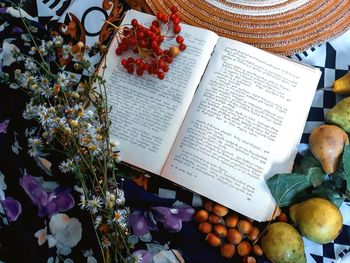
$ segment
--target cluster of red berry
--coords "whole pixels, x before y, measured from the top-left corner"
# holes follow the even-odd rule
[[[134,53],[139,54],[139,58],[130,57],[121,59],[121,63],[128,73],[132,74],[135,70],[137,75],[141,76],[145,72],[156,75],[160,79],[164,79],[165,73],[169,71],[169,65],[180,52],[186,49],[186,45],[184,43],[184,38],[178,34],[181,32],[181,27],[179,24],[181,21],[181,17],[175,13],[178,11],[176,6],[171,7],[171,14],[169,17],[161,12],[157,12],[157,19],[153,21],[150,27],[148,28],[140,24],[136,19],[132,19],[131,24],[131,28],[124,26],[120,36],[120,41],[115,51],[118,56],[122,55],[123,52],[131,49]],[[168,49],[162,50],[161,45],[165,38],[175,38],[178,46],[173,46]],[[162,23],[168,26],[167,31],[168,32],[172,26],[173,35],[169,36],[162,33]]]

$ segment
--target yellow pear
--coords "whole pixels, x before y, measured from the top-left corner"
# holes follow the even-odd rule
[[[326,244],[332,241],[337,237],[341,230],[343,224],[343,220],[342,215],[337,207],[327,200],[322,198],[311,198],[303,202],[290,206],[289,210],[289,214],[292,221],[299,230],[301,234],[310,240],[320,244]]]
[[[323,169],[326,173],[330,174],[334,173],[337,169],[342,155],[343,149],[345,144],[349,144],[349,139],[346,133],[342,129],[337,126],[333,125],[322,125],[322,126],[315,128],[310,135],[309,140],[309,147],[315,158],[319,160],[321,164]]]

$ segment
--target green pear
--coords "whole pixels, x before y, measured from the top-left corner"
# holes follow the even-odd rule
[[[299,233],[294,227],[289,224],[283,222],[271,223],[273,224],[268,225],[264,233],[261,238],[261,243],[264,253],[268,259],[274,263],[306,263],[306,259],[304,249],[304,244],[302,239]]]
[[[338,208],[334,204],[327,200],[322,198],[311,198],[303,202],[290,206],[289,210],[289,214],[292,221],[297,227],[302,235],[310,240],[320,244],[326,244],[332,241],[337,237],[340,232],[343,225],[343,220],[342,215]]]
[[[350,97],[346,97],[336,104],[326,115],[326,121],[330,123],[338,125],[348,133],[350,133]]]

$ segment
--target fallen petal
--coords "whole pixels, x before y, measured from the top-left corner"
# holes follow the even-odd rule
[[[6,213],[7,219],[10,221],[8,222],[12,222],[16,221],[19,216],[22,212],[22,208],[20,202],[10,197],[8,197],[3,200],[0,201]]]

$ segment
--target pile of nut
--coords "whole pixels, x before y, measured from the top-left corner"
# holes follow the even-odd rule
[[[261,256],[263,252],[262,248],[257,243],[260,233],[260,229],[253,224],[254,220],[241,216],[241,219],[237,213],[229,211],[229,209],[221,205],[210,200],[204,200],[204,209],[198,210],[195,215],[195,219],[199,224],[198,228],[202,233],[206,234],[206,240],[212,247],[220,247],[221,255],[226,258],[232,258],[237,252],[242,258],[242,262],[247,263],[255,263],[256,260],[254,256]]]

